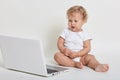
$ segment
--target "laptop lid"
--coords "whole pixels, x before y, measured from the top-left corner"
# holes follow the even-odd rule
[[[6,68],[10,69],[14,69],[17,70],[31,73],[40,75],[44,75],[46,76],[47,74],[46,65],[43,53],[43,51],[40,40],[34,39],[29,39],[14,37],[2,35],[0,35],[0,45],[3,57],[3,60]]]
[[[0,35],[0,47],[2,51],[3,59],[4,63],[6,68],[19,71],[26,72],[39,75],[45,76],[49,76],[57,74],[62,71],[68,71],[68,69],[66,68],[55,66],[47,65],[46,67],[46,64],[44,56],[43,48],[40,40],[38,39],[21,38],[17,37],[10,36]]]

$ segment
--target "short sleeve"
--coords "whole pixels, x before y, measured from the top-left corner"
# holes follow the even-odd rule
[[[91,36],[86,32],[83,32],[84,37],[83,35],[83,41],[90,40],[92,40]]]
[[[66,33],[67,33],[67,29],[66,28],[61,32],[60,37],[61,37],[65,39]]]

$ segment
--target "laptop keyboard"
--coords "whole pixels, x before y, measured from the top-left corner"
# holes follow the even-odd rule
[[[57,70],[49,69],[47,69],[47,73],[50,74],[50,73],[59,72]]]

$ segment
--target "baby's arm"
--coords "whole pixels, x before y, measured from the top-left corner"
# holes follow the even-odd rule
[[[61,36],[60,38],[59,36],[57,44],[58,48],[60,51],[62,53],[67,56],[70,56],[68,55],[72,52],[70,50],[64,47],[64,40]]]
[[[83,56],[89,53],[91,49],[91,41],[90,43],[91,39],[84,41],[83,44],[83,49],[78,52],[78,56],[82,57]]]

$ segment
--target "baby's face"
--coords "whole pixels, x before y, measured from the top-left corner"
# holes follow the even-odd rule
[[[83,18],[82,20],[82,15],[79,13],[73,13],[73,14],[68,16],[68,26],[71,31],[78,32],[83,30],[81,28],[84,23]]]

